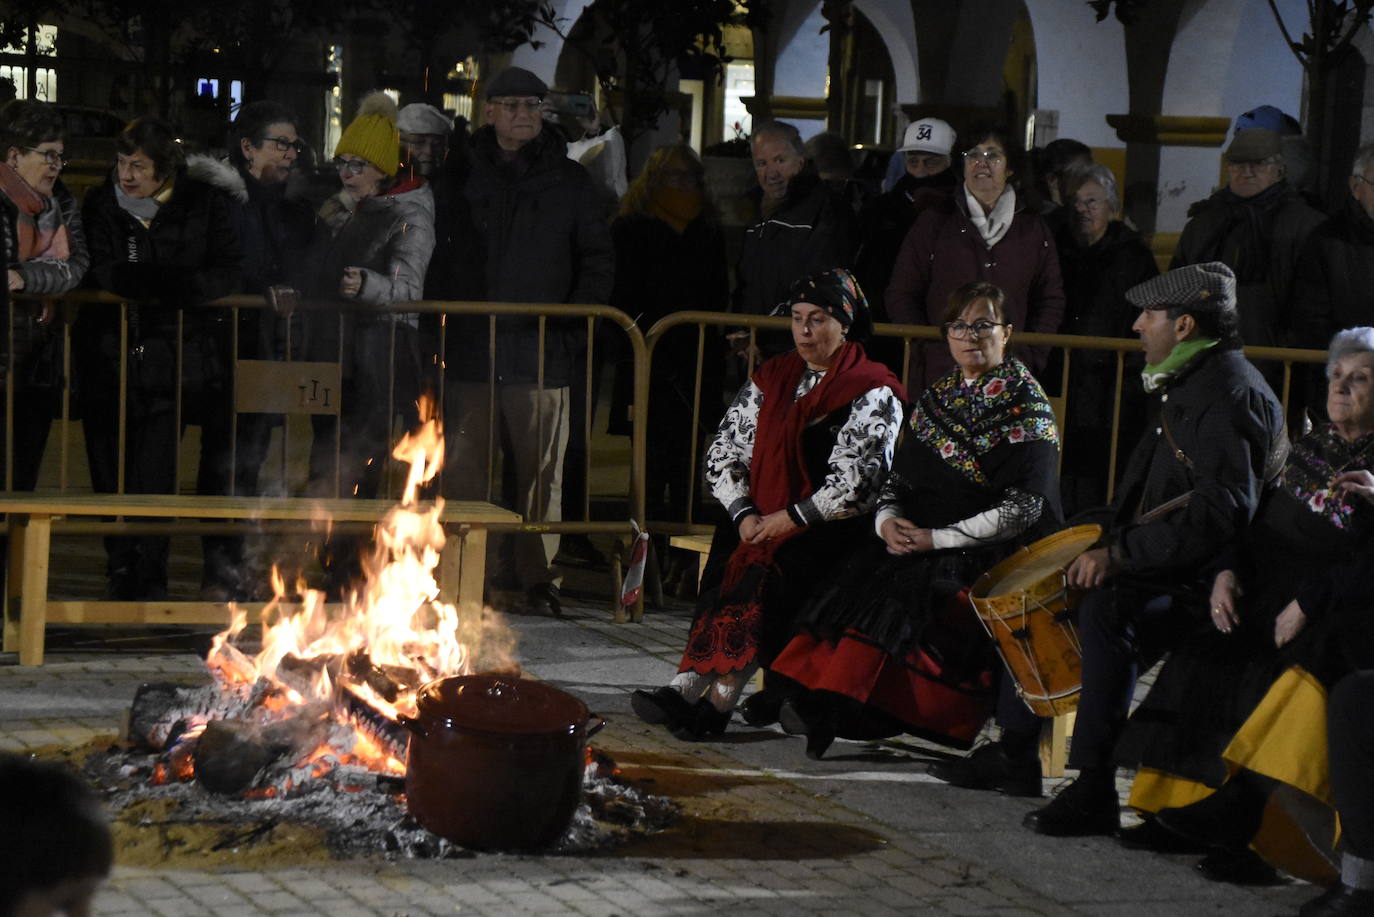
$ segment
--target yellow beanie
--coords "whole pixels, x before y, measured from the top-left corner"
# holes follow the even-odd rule
[[[345,128],[333,155],[349,154],[364,159],[388,176],[394,176],[398,172],[400,158],[399,135],[397,124],[398,112],[396,104],[385,92],[375,91],[362,100],[356,118]]]

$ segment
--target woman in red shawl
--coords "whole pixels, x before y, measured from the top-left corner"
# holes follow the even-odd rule
[[[646,722],[663,725],[680,738],[693,739],[723,732],[742,689],[759,665],[769,663],[789,634],[796,608],[832,569],[828,562],[862,533],[892,459],[901,417],[903,390],[889,369],[868,359],[858,341],[873,329],[866,300],[850,272],[835,268],[806,277],[793,286],[786,306],[796,350],[768,360],[741,390],[730,407],[706,456],[706,480],[731,520],[716,530],[695,620],[678,674],[667,687],[633,693],[632,708]]]

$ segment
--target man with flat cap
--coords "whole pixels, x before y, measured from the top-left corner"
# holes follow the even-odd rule
[[[614,277],[614,252],[600,190],[583,167],[566,157],[566,144],[555,132],[543,130],[542,110],[548,87],[531,71],[513,67],[498,73],[485,87],[484,123],[471,137],[464,190],[474,228],[470,277],[481,274],[479,299],[500,302],[602,304],[608,302]],[[488,430],[495,429],[491,470],[498,470],[493,493],[528,521],[560,521],[564,457],[569,439],[570,385],[575,354],[584,344],[585,321],[551,318],[542,331],[536,316],[497,318],[493,361],[487,316],[451,320],[446,333],[446,442],[445,493],[454,498],[485,499],[488,493]],[[560,614],[558,579],[549,564],[557,550],[558,536],[514,536],[512,564],[499,555],[489,569],[525,594],[528,610]],[[489,374],[495,380],[494,419],[490,409]]]
[[[1097,514],[1105,529],[1100,542],[1073,561],[1066,574],[1070,586],[1084,590],[1077,614],[1082,654],[1082,690],[1068,765],[1081,773],[1048,806],[1028,813],[1023,823],[1039,833],[1058,836],[1112,834],[1120,828],[1113,752],[1127,715],[1139,662],[1149,664],[1185,633],[1188,617],[1200,612],[1190,595],[1206,596],[1209,564],[1253,517],[1265,486],[1277,473],[1286,448],[1280,405],[1258,371],[1243,357],[1237,326],[1235,275],[1223,263],[1212,262],[1180,268],[1129,289],[1125,298],[1141,311],[1132,328],[1141,337],[1146,363],[1142,380],[1151,402],[1147,429],[1132,454],[1113,503]],[[1000,741],[976,749],[968,757],[930,766],[932,774],[957,785],[1025,796],[1041,796],[1038,744],[1041,723],[1015,695],[1007,677],[999,701]]]

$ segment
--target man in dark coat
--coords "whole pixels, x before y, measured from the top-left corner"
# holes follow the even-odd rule
[[[1252,346],[1283,346],[1293,319],[1290,309],[1296,263],[1308,236],[1324,219],[1286,181],[1281,139],[1276,132],[1261,128],[1239,130],[1225,153],[1228,175],[1228,185],[1192,207],[1171,263],[1171,268],[1214,261],[1225,263],[1236,275],[1240,332],[1244,344]]]
[[[898,253],[908,231],[923,210],[948,199],[958,184],[958,178],[951,168],[951,152],[955,138],[954,130],[944,121],[936,118],[922,118],[907,126],[902,146],[897,150],[905,157],[905,170],[892,189],[869,202],[859,214],[860,246],[855,257],[855,273],[867,297],[876,322],[890,322],[884,299]],[[894,339],[880,340],[868,344],[868,353],[900,373],[902,343]]]
[[[542,130],[541,108],[548,88],[537,76],[518,67],[498,74],[487,87],[486,125],[473,134],[464,191],[475,229],[474,250],[484,263],[484,299],[500,302],[601,304],[608,302],[614,280],[614,253],[600,190],[584,168],[566,157],[566,144],[554,132]],[[513,464],[511,506],[528,521],[560,521],[563,463],[569,435],[570,385],[576,349],[584,346],[580,320],[548,320],[541,354],[538,318],[514,317],[495,320],[494,364],[488,318],[457,320],[447,333],[446,463],[445,489],[451,497],[484,499],[488,494],[489,377],[495,381],[496,428],[502,460]],[[549,563],[557,549],[558,536],[516,538],[513,575],[534,610],[560,613],[558,587]]]
[[[1291,345],[1324,350],[1335,331],[1374,324],[1374,144],[1367,144],[1357,151],[1348,180],[1350,194],[1328,221],[1314,230],[1308,238],[1296,265],[1291,304]],[[1319,367],[1314,367],[1314,372],[1306,377],[1308,411],[1324,414],[1324,405],[1317,393],[1324,391]]]
[[[756,219],[746,228],[736,273],[736,284],[732,301],[734,311],[754,315],[770,315],[799,278],[826,269],[851,266],[856,236],[854,216],[847,203],[824,183],[808,162],[800,135],[794,125],[778,121],[763,121],[755,125],[750,141],[758,187]],[[758,336],[766,357],[792,348],[790,336],[781,332]],[[736,333],[730,337],[738,350],[747,339],[747,334]]]
[[[1261,376],[1243,357],[1236,329],[1235,277],[1225,265],[1214,262],[1173,271],[1130,289],[1126,299],[1142,310],[1134,326],[1144,345],[1146,364],[1142,379],[1152,398],[1150,425],[1134,451],[1113,505],[1104,511],[1105,533],[1100,542],[1069,565],[1068,584],[1086,590],[1078,609],[1082,662],[1082,689],[1069,765],[1081,775],[1047,806],[1029,813],[1024,824],[1041,834],[1061,836],[1115,833],[1119,824],[1113,753],[1133,692],[1138,657],[1161,653],[1183,630],[1189,614],[1180,596],[1200,581],[1210,562],[1253,517],[1266,481],[1281,461],[1284,440],[1281,408]],[[1004,684],[998,712],[1003,738],[958,761],[932,766],[931,773],[958,785],[1040,796],[1038,745],[1041,724]]]

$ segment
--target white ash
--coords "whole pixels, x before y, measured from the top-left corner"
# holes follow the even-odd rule
[[[425,830],[406,812],[402,778],[380,776],[365,769],[343,765],[316,776],[317,765],[285,769],[291,780],[290,789],[267,798],[215,795],[192,781],[152,785],[154,767],[167,758],[114,747],[88,757],[85,768],[88,777],[105,793],[108,810],[118,813],[139,800],[171,799],[177,806],[164,822],[222,825],[224,848],[246,846],[278,824],[289,823],[317,828],[324,833],[330,850],[340,858],[378,854],[388,859],[469,857],[475,854]],[[620,782],[608,758],[596,753],[584,772],[583,798],[565,835],[547,851],[553,854],[580,854],[608,848],[665,828],[677,818],[678,806],[667,798],[652,795]]]

